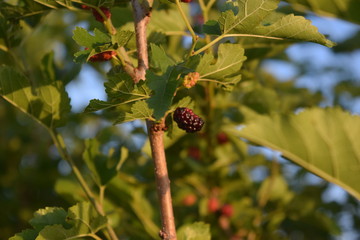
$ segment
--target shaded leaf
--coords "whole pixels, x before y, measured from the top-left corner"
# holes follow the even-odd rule
[[[9,240],[31,240],[35,239],[38,234],[38,232],[32,229],[26,229],[21,232],[14,235],[13,237],[9,238]]]
[[[360,132],[360,117],[351,115],[338,108],[330,109],[322,109],[314,108],[302,112],[296,115],[285,116],[283,115],[275,115],[272,117],[259,117],[240,131],[239,130],[238,135],[254,143],[274,149],[281,152],[283,156],[328,181],[337,184],[342,187],[357,198],[360,199],[360,188],[359,184],[360,178],[360,145],[358,139]]]
[[[93,177],[95,181],[99,186],[103,186],[107,184],[111,179],[117,175],[116,162],[111,159],[111,156],[106,156],[100,152],[100,146],[99,142],[95,139],[86,139],[85,142],[85,150],[83,153],[83,158],[86,164],[90,170]]]
[[[131,112],[122,112],[119,117],[115,122],[115,124],[122,123],[139,119],[144,120],[148,119],[152,119],[153,111],[153,109],[150,109],[146,101],[137,101],[137,102],[133,104],[131,108]]]
[[[34,213],[34,218],[32,218],[29,222],[33,227],[33,228],[39,232],[40,231],[45,227],[48,225],[60,224],[65,226],[69,226],[67,225],[65,220],[67,215],[67,213],[64,209],[56,207],[47,207],[44,209],[40,209]]]
[[[360,10],[360,2],[352,0],[309,0],[305,1],[301,0],[285,0],[289,3],[297,10],[301,11],[305,11],[310,10],[318,14],[342,19],[354,22],[360,24],[360,15],[358,14]]]
[[[114,73],[108,75],[108,80],[105,84],[105,90],[108,96],[108,101],[104,101],[96,99],[91,100],[89,104],[86,108],[84,112],[91,112],[108,109],[114,107],[124,104],[129,104],[135,102],[139,100],[146,99],[150,97],[150,89],[147,88],[143,80],[139,82],[140,83],[135,84],[132,78],[128,74],[124,73]]]
[[[171,58],[167,56],[163,48],[154,44],[150,44],[151,54],[151,63],[154,68],[156,68],[160,69],[163,73],[166,72],[167,68],[170,66],[175,65],[175,63]]]
[[[146,83],[150,89],[154,90],[154,94],[147,101],[150,109],[154,109],[154,116],[156,120],[161,119],[169,109],[172,103],[173,98],[177,87],[180,81],[179,82],[180,75],[182,71],[180,67],[172,66],[173,67],[168,67],[167,71],[162,75],[155,75],[152,71],[147,71],[146,78],[147,79]]]
[[[49,128],[55,128],[64,125],[66,121],[66,116],[70,111],[70,101],[61,81],[50,81],[47,79],[39,79],[38,86],[33,89],[28,79],[21,73],[11,67],[3,66],[0,69],[0,93],[3,98],[22,111],[28,114],[36,120]]]

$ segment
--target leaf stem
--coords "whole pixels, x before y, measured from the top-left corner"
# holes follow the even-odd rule
[[[192,37],[194,43],[195,42],[196,42],[198,38],[198,37],[195,33],[188,19],[181,6],[180,1],[181,0],[176,0],[175,2],[180,13]]]
[[[68,153],[63,139],[61,135],[57,133],[54,129],[49,129],[50,134],[53,141],[59,152],[60,156],[68,162],[76,178],[80,184],[86,195],[89,200],[95,208],[98,213],[103,216],[105,216],[105,214],[102,207],[97,201],[93,193],[85,180],[82,175],[80,171]],[[117,236],[116,236],[115,232],[109,223],[107,223],[107,230],[112,240],[118,240]]]
[[[278,40],[285,40],[284,38],[274,37],[261,35],[247,34],[224,34],[219,36],[203,47],[193,53],[192,55],[195,55],[200,53],[206,50],[211,47],[215,44],[221,40],[225,38],[232,37],[247,37],[262,38]]]

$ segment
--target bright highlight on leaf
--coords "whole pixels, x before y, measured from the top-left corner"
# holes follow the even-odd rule
[[[295,16],[292,14],[287,15],[278,13],[274,11],[277,7],[279,0],[240,0],[236,2],[227,2],[225,8],[217,22],[212,20],[205,24],[204,31],[209,34],[218,35],[222,37],[244,37],[267,38],[279,40],[304,41],[315,42],[330,47],[336,45],[319,32],[317,28],[312,25],[310,21],[301,16]]]
[[[328,181],[337,184],[359,199],[360,199],[360,144],[358,139],[360,135],[360,117],[352,115],[338,108],[330,109],[323,109],[315,108],[306,110],[296,115],[286,116],[276,115],[272,117],[262,116],[256,119],[242,130],[238,132],[238,135],[256,144],[268,147],[281,152],[283,156]]]

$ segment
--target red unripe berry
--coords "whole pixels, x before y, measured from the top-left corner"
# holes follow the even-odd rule
[[[187,3],[191,2],[191,0],[181,0],[181,2]]]
[[[185,196],[182,201],[183,205],[187,206],[191,206],[195,204],[197,200],[197,196],[194,194],[189,194]]]
[[[92,11],[93,15],[97,21],[102,22],[106,21],[105,20],[102,16],[97,10],[93,8]],[[111,13],[109,8],[104,7],[100,7],[100,10],[103,12],[107,19],[109,19],[111,17]]]
[[[224,204],[221,209],[221,213],[223,216],[230,217],[233,215],[233,208],[231,204]]]
[[[208,211],[212,213],[213,213],[219,210],[220,206],[220,204],[219,200],[215,197],[211,197],[208,201]]]
[[[104,51],[106,52],[102,52],[94,55],[89,58],[89,61],[92,62],[101,62],[111,60],[109,59],[113,58],[111,57],[116,55],[116,52],[114,51]]]
[[[81,8],[87,10],[91,9],[90,8],[89,6],[83,4],[82,6],[81,4]]]
[[[199,148],[197,147],[189,147],[187,151],[189,157],[190,157],[196,160],[200,160],[201,158],[201,153]]]
[[[223,144],[227,143],[229,140],[229,139],[226,133],[222,132],[218,133],[216,137],[217,139],[218,144],[222,145]]]

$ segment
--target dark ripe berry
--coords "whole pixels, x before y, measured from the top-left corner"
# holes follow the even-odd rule
[[[191,0],[181,0],[181,2],[187,3],[191,2]]]
[[[198,115],[194,114],[192,110],[188,108],[177,108],[174,113],[173,118],[174,120],[177,124],[179,128],[184,130],[189,133],[193,133],[199,131],[200,131],[204,124],[204,122]]]

